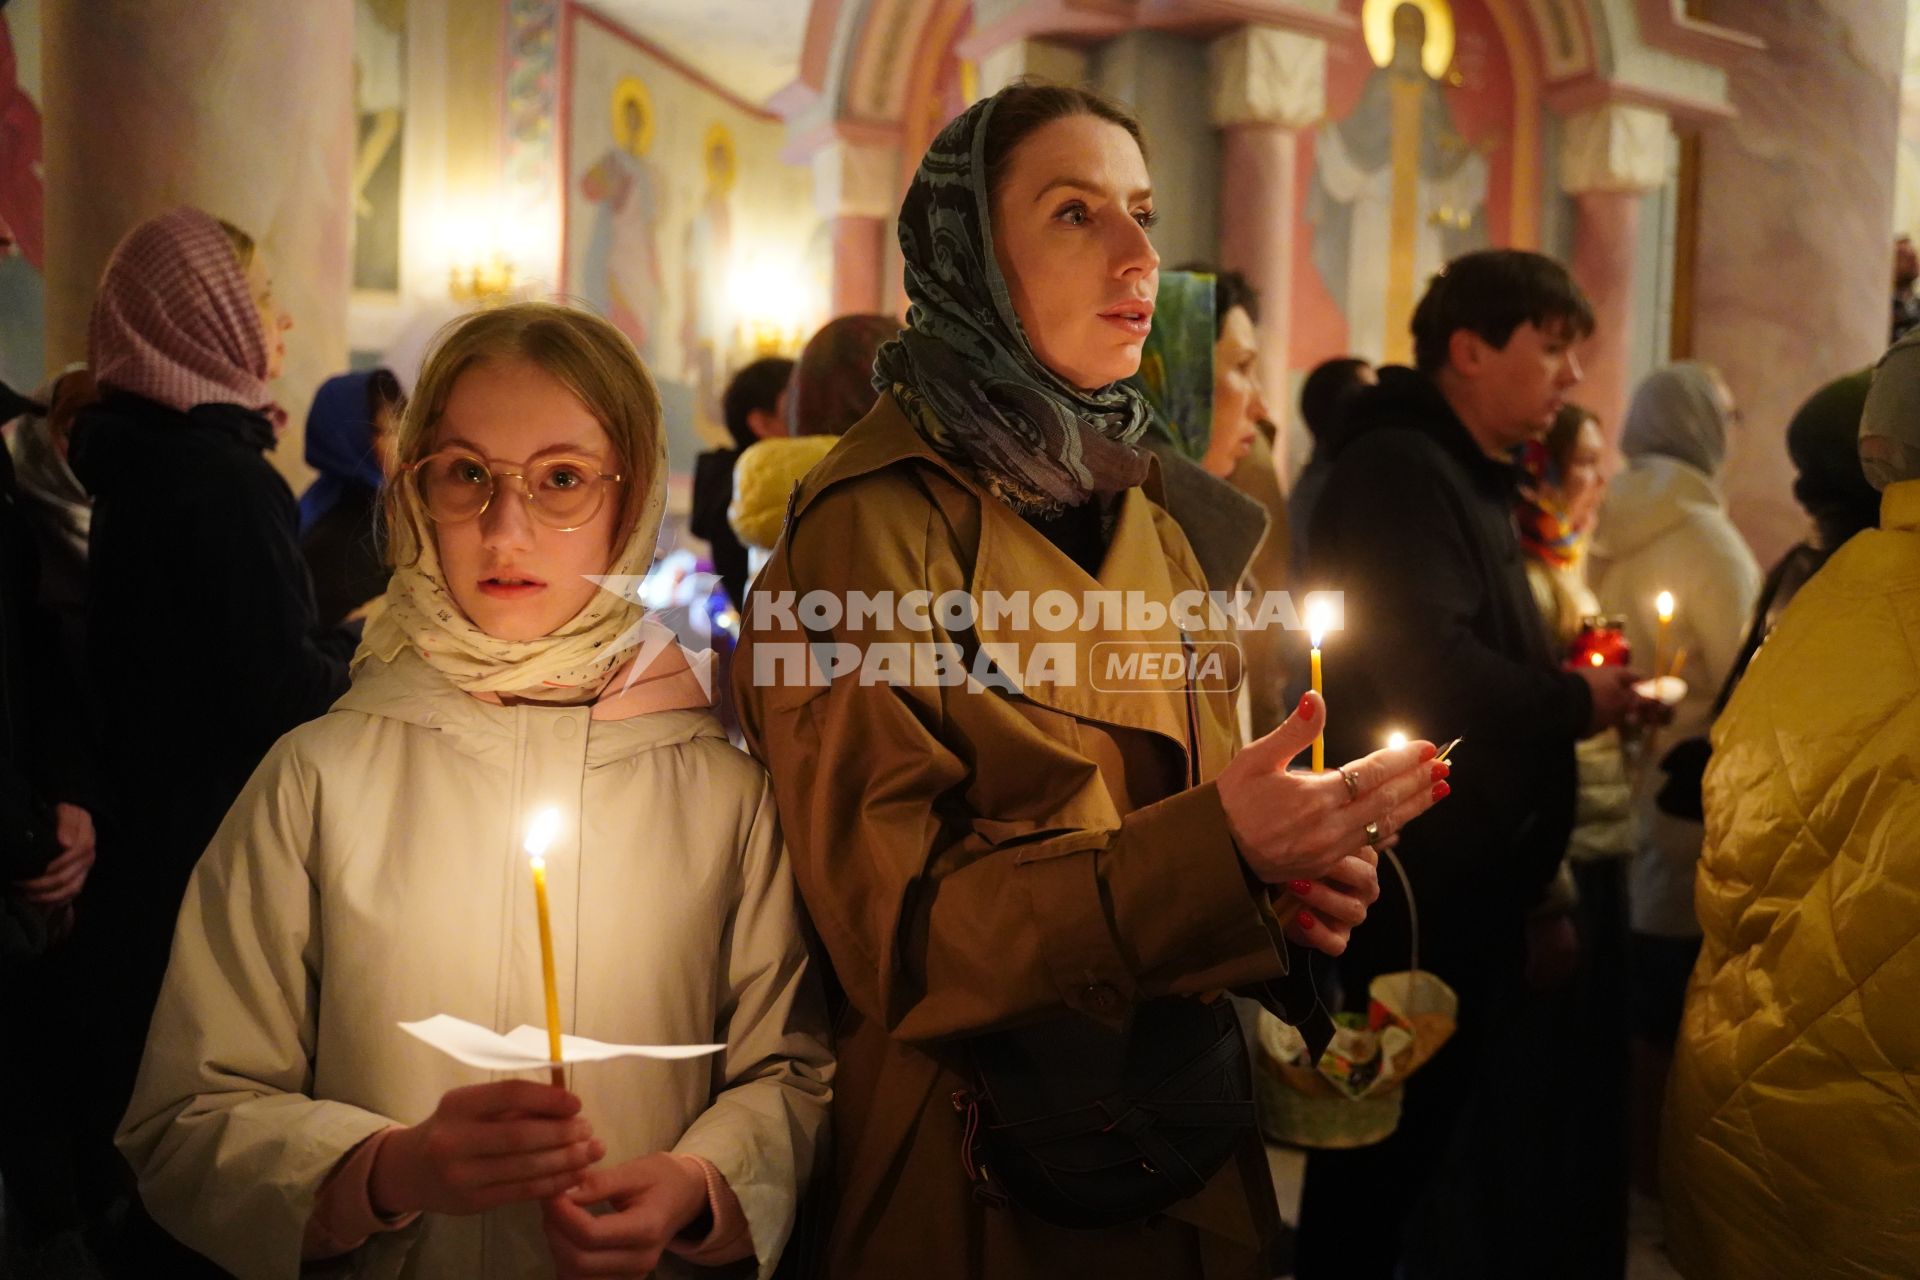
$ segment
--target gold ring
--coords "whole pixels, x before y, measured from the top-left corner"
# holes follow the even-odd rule
[[[1358,781],[1348,769],[1343,766],[1336,769],[1349,792],[1349,803],[1357,801],[1359,791]]]

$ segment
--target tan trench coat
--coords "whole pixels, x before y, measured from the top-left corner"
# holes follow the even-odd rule
[[[445,1012],[499,1031],[545,1023],[536,918],[523,838],[528,813],[551,805],[563,816],[547,865],[564,1031],[613,1043],[727,1043],[717,1057],[674,1063],[629,1059],[571,1067],[571,1083],[612,1164],[664,1149],[706,1157],[727,1177],[747,1216],[765,1277],[791,1230],[796,1194],[825,1131],[831,1064],[775,813],[762,770],[730,744],[706,709],[678,709],[606,721],[585,707],[487,705],[463,693],[410,652],[389,667],[369,659],[333,711],[282,738],[251,779],[192,877],[121,1145],[160,1224],[244,1279],[298,1275],[302,1236],[319,1184],[347,1152],[382,1127],[424,1120],[447,1090],[500,1077],[456,1063],[395,1026]],[[425,1214],[405,1230],[377,1235],[325,1273],[472,1280],[553,1275],[536,1206],[520,1205],[471,1218]],[[669,1256],[657,1275],[691,1275],[692,1267]]]
[[[1203,579],[1174,521],[1139,489],[1124,494],[1097,583],[1019,517],[932,455],[886,396],[795,492],[786,532],[753,590],[734,678],[749,743],[769,766],[802,892],[850,1004],[836,1025],[835,1197],[824,1274],[839,1279],[1263,1276],[1254,1259],[1278,1222],[1263,1152],[1256,1137],[1200,1194],[1145,1225],[1100,1232],[1066,1231],[974,1203],[961,1162],[961,1127],[950,1097],[968,1083],[960,1041],[973,1033],[1073,1011],[1117,1024],[1137,1000],[1257,985],[1285,974],[1284,941],[1240,862],[1211,783],[1236,747],[1232,695],[1219,679],[1188,697],[1177,679],[1149,691],[1101,692],[1088,676],[1102,644],[1180,645],[1172,625],[1144,634],[1111,629],[1022,635],[979,621],[978,643],[1025,673],[1028,645],[1062,641],[1074,646],[1077,679],[1028,686],[1023,697],[962,687],[891,686],[844,676],[824,685],[768,684],[763,650],[801,640],[772,608],[783,592],[896,592],[1135,591],[1164,602]],[[859,646],[970,639],[918,631],[896,617],[893,629],[840,627],[814,638]]]

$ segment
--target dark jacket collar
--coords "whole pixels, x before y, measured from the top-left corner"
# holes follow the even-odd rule
[[[1235,591],[1267,534],[1271,518],[1262,504],[1183,455],[1156,423],[1140,444],[1156,457],[1165,506],[1186,535],[1212,591],[1229,592]]]
[[[1339,445],[1343,449],[1365,434],[1384,429],[1413,430],[1429,437],[1460,465],[1477,486],[1494,495],[1509,496],[1523,477],[1516,463],[1490,458],[1479,446],[1432,379],[1412,369],[1399,366],[1384,366],[1378,370],[1378,385],[1358,391],[1349,410],[1348,427]]]
[[[138,395],[114,390],[78,414],[71,453],[73,470],[94,496],[153,483],[156,476],[172,474],[185,464],[182,459],[196,451],[237,449],[257,457],[275,446],[274,425],[262,412],[232,403],[207,403],[185,412]]]

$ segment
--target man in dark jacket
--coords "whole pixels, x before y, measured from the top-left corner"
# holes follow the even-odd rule
[[[1511,514],[1518,475],[1512,452],[1545,432],[1581,373],[1571,345],[1593,329],[1591,308],[1562,267],[1537,254],[1502,249],[1466,255],[1435,278],[1412,318],[1417,368],[1383,367],[1378,385],[1357,394],[1311,530],[1313,585],[1345,592],[1344,628],[1327,643],[1328,759],[1348,759],[1377,747],[1393,729],[1442,741],[1461,735],[1449,800],[1405,833],[1399,848],[1417,904],[1419,963],[1454,987],[1461,1003],[1456,1038],[1409,1084],[1401,1124],[1392,1139],[1371,1148],[1316,1154],[1309,1162],[1301,1209],[1300,1280],[1389,1278],[1404,1252],[1413,1274],[1495,1274],[1525,1261],[1502,1256],[1512,1223],[1446,1220],[1456,1207],[1423,1213],[1434,1225],[1408,1230],[1409,1218],[1442,1169],[1465,1097],[1476,1082],[1525,1065],[1485,1061],[1487,1033],[1524,979],[1527,916],[1564,855],[1574,816],[1575,740],[1643,713],[1629,674],[1618,668],[1564,670],[1530,594]],[[1410,909],[1396,876],[1382,874],[1382,897],[1338,966],[1348,1008],[1365,1008],[1370,979],[1412,964]],[[1469,1271],[1453,1271],[1453,1237],[1490,1252]]]

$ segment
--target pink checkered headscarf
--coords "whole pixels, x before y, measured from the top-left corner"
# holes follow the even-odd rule
[[[91,315],[89,330],[90,363],[102,387],[131,392],[185,412],[204,403],[233,403],[265,412],[278,424],[286,417],[267,388],[268,341],[235,251],[218,221],[199,209],[183,207],[141,223],[123,238],[109,259]]]

